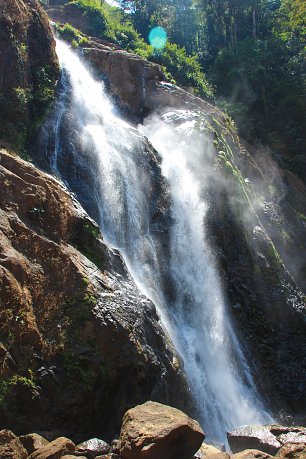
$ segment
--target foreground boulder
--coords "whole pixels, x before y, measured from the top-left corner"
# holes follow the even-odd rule
[[[60,459],[67,454],[74,453],[75,449],[75,444],[69,439],[64,437],[60,437],[55,440],[44,446],[36,451],[30,455],[30,459]]]
[[[288,443],[283,446],[278,452],[276,456],[276,458],[281,459],[305,459],[306,457],[306,442],[304,443]]]
[[[31,434],[24,435],[19,437],[20,442],[27,451],[29,455],[33,453],[35,451],[45,446],[50,442],[43,437],[35,433],[29,433]]]
[[[158,458],[169,459],[190,459],[200,447],[205,436],[198,423],[190,418],[180,410],[154,402],[150,401],[129,410],[124,416],[118,447],[121,455],[125,459],[154,459]]]
[[[247,449],[231,456],[231,459],[271,459],[274,457],[269,454],[258,450],[252,449]]]
[[[306,441],[306,430],[302,427],[287,427],[274,425],[268,426],[252,425],[254,426],[244,426],[233,431],[227,434],[229,444],[232,451],[236,453],[246,449],[257,449],[269,454],[274,455],[281,449],[281,447],[287,443],[294,443],[298,444]]]
[[[14,433],[8,430],[0,430],[0,459],[26,459],[28,456],[27,452],[17,437]]]

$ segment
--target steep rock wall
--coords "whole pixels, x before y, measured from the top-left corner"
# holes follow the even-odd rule
[[[55,51],[55,44],[49,24],[47,16],[36,0],[2,0],[0,14],[0,142],[5,145],[9,144],[23,152],[30,139],[36,132],[54,96],[55,84],[59,74],[59,69]]]
[[[118,431],[123,413],[129,408],[148,399],[152,399],[187,408],[187,387],[180,369],[179,359],[161,327],[153,305],[140,294],[128,275],[119,257],[105,246],[98,228],[79,205],[55,179],[41,172],[33,166],[1,150],[0,155],[0,287],[1,295],[0,324],[0,428],[14,428],[16,432],[56,430],[76,438],[80,435],[113,435]]]

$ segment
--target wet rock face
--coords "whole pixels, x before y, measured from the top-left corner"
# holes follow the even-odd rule
[[[37,130],[49,106],[54,94],[55,84],[59,74],[59,69],[55,52],[55,44],[46,15],[36,0],[2,0],[0,15],[0,102],[0,142],[8,143],[22,151],[30,138]]]
[[[6,383],[0,408],[0,428],[12,426],[17,431],[51,431],[57,429],[70,435],[103,434],[112,436],[119,428],[123,413],[130,407],[151,397],[166,403],[187,403],[187,388],[174,351],[159,323],[154,306],[140,294],[129,278],[120,257],[105,246],[98,228],[79,205],[55,179],[41,172],[33,166],[1,150],[0,155],[0,286],[1,294],[0,323],[0,379]]]
[[[198,423],[179,410],[153,402],[147,402],[144,404],[136,407],[128,411],[124,416],[120,436],[118,448],[121,454],[124,459],[153,459],[160,457],[167,459],[189,459],[198,449],[204,439],[204,434]]]
[[[152,63],[132,54],[122,50],[116,50],[106,46],[100,45],[93,41],[93,47],[84,49],[85,56],[103,78],[111,94],[130,118],[141,119],[149,113],[150,108],[148,105],[148,96],[154,89],[157,83],[165,78],[160,66]]]

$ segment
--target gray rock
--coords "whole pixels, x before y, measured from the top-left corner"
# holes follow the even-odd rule
[[[104,441],[100,439],[96,438],[94,438],[83,442],[80,444],[76,446],[75,454],[79,456],[84,455],[88,457],[89,459],[93,459],[97,456],[106,455],[110,450],[110,445]]]
[[[254,426],[245,426],[228,433],[227,434],[229,445],[233,453],[237,453],[247,449],[255,449],[274,455],[278,452],[282,445],[271,432],[269,426],[252,425]]]

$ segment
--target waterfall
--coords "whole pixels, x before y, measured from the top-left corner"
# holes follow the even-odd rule
[[[163,323],[184,363],[184,368],[197,409],[197,417],[209,440],[224,442],[226,431],[244,424],[270,422],[271,418],[265,409],[255,386],[249,367],[230,320],[213,254],[205,229],[206,217],[209,206],[205,192],[205,184],[209,177],[204,159],[212,153],[211,140],[197,134],[197,121],[199,114],[181,110],[170,111],[161,118],[152,117],[136,130],[117,116],[101,82],[94,79],[86,66],[68,46],[58,40],[57,51],[62,69],[62,87],[52,122],[46,128],[47,143],[52,145],[52,153],[49,159],[50,167],[81,197],[83,192],[83,202],[96,209],[96,216],[106,241],[120,251],[137,285],[155,304]],[[153,214],[158,207],[160,215]]]

